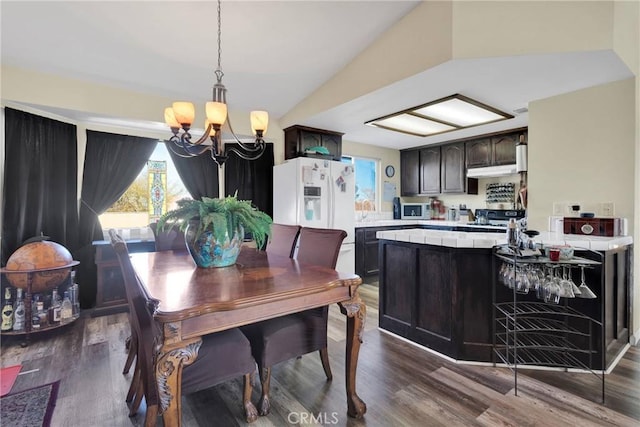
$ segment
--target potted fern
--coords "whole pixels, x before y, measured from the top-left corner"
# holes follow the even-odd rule
[[[197,266],[206,268],[213,267],[223,267],[235,264],[238,255],[246,232],[251,234],[256,243],[257,248],[262,248],[271,232],[272,219],[268,215],[254,207],[250,201],[240,200],[234,195],[223,198],[210,198],[204,197],[200,200],[182,199],[177,202],[178,207],[162,215],[158,221],[157,228],[163,230],[177,227],[184,232],[187,247]]]

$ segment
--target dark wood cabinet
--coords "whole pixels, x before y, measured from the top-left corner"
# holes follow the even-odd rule
[[[330,158],[337,161],[341,161],[342,151],[342,133],[296,125],[288,128],[284,129],[285,137],[285,160],[298,157],[304,156],[305,150],[314,147],[324,147],[330,152]]]
[[[110,242],[106,241],[95,241],[92,243],[95,248],[95,263],[97,267],[97,287],[96,304],[95,309],[92,315],[96,316],[110,314],[117,312],[128,310],[124,282],[118,260]],[[127,241],[128,253],[147,252],[151,252],[155,251],[155,241],[131,240],[133,241]]]
[[[510,301],[513,297],[513,291],[492,277],[501,265],[494,260],[492,249],[456,248],[386,240],[380,240],[378,244],[379,256],[379,324],[382,328],[458,360],[492,362],[493,328],[493,292],[497,301]],[[578,347],[593,349],[593,353],[576,355],[585,365],[595,369],[602,369],[601,349],[604,339],[605,367],[609,367],[629,341],[630,311],[631,245],[601,252],[576,250],[576,255],[603,263],[585,271],[586,281],[593,292],[598,296],[594,299],[576,298],[566,300],[569,307],[605,324],[604,331],[595,327],[590,339],[585,336],[574,337],[571,342]],[[534,292],[518,297],[531,302],[538,302]],[[579,319],[569,320],[569,326],[576,326]]]
[[[419,154],[418,150],[400,151],[401,177],[401,196],[415,196],[420,194],[420,175]]]
[[[491,143],[493,147],[493,165],[515,164],[516,160],[516,146],[519,139],[520,131],[515,133],[513,133],[491,137]]]
[[[416,225],[409,225],[405,226],[371,227],[366,227],[356,228],[355,233],[355,258],[356,256],[355,266],[356,274],[365,279],[369,278],[373,281],[377,280],[379,271],[378,256],[378,239],[376,235],[378,231],[397,230],[409,228],[420,228]]]
[[[440,171],[441,165],[441,146],[435,147],[428,147],[419,150],[420,189],[420,195],[436,195],[440,194],[441,186],[441,175]]]
[[[426,147],[421,149],[401,151],[401,196],[438,195],[444,193],[457,193],[478,194],[477,179],[466,178],[465,155],[465,145],[462,141],[458,143]]]
[[[465,150],[464,142],[442,146],[441,149],[442,156],[441,175],[441,193],[463,193],[466,188]]]
[[[525,141],[527,138],[527,129],[519,129],[519,130],[496,134],[476,139],[469,140],[465,141],[466,161],[467,168],[472,168],[494,166],[509,164],[514,164],[516,161],[516,146],[519,140],[520,135],[525,135]]]
[[[476,140],[468,141],[465,145],[466,152],[467,168],[486,167],[492,165],[493,151],[490,138],[483,138]]]

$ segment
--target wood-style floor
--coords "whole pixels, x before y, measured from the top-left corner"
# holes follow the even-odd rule
[[[606,380],[606,404],[599,404],[600,380],[592,374],[520,370],[518,396],[514,396],[512,372],[506,368],[457,364],[449,362],[377,329],[377,286],[362,285],[361,293],[368,306],[366,327],[358,365],[357,391],[369,408],[362,421],[347,418],[344,379],[344,317],[336,307],[332,307],[329,328],[329,349],[334,380],[327,383],[317,353],[279,364],[273,369],[271,414],[256,421],[253,426],[316,425],[355,426],[506,426],[640,426],[640,348],[631,348]],[[124,400],[131,376],[121,374],[126,355],[124,342],[129,333],[126,313],[93,318],[85,312],[77,322],[49,336],[35,336],[30,346],[22,348],[14,337],[2,339],[2,367],[20,363],[23,371],[38,370],[19,376],[12,391],[17,391],[61,379],[59,395],[52,422],[52,426],[136,426],[144,424],[144,404],[136,417],[130,418]],[[182,398],[184,426],[225,426],[244,425],[241,397],[241,380],[239,379]],[[258,400],[257,387],[254,391],[254,402]]]

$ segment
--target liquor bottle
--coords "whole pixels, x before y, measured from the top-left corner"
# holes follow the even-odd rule
[[[54,289],[52,292],[51,304],[49,308],[49,324],[56,325],[60,324],[61,311],[61,307],[62,303],[58,294],[58,291]]]
[[[44,312],[44,303],[38,300],[36,303],[36,308],[34,312],[32,312],[32,330],[39,330],[41,327],[46,326],[46,314],[43,316],[40,314]],[[42,321],[43,317],[45,320],[44,325]]]
[[[70,299],[69,295],[69,291],[64,291],[64,298],[61,306],[60,319],[61,324],[65,324],[71,321],[73,316],[73,308]]]
[[[5,331],[9,331],[12,329],[14,320],[13,315],[14,310],[13,305],[11,299],[11,291],[9,287],[5,287],[5,303],[2,309],[2,322],[0,328],[0,330]]]
[[[16,302],[14,308],[14,320],[13,331],[21,331],[25,329],[25,307],[22,294],[22,289],[18,288],[17,291]]]

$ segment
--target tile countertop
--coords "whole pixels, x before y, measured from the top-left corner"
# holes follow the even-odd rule
[[[464,248],[490,248],[496,245],[506,244],[506,234],[474,232],[462,232],[420,229],[407,229],[403,230],[381,231],[376,233],[377,238],[382,239],[440,246]],[[569,245],[574,247],[601,251],[613,249],[632,244],[633,240],[631,236],[608,237],[573,235],[567,235],[547,232],[543,232],[534,238],[535,242],[545,245]],[[435,221],[441,223],[444,221]]]
[[[425,225],[432,226],[459,227],[463,226],[485,228],[505,229],[505,227],[501,227],[488,225],[470,224],[464,222],[440,220],[397,220],[390,219],[386,220],[356,221],[355,228],[377,227],[400,226],[421,226]]]

